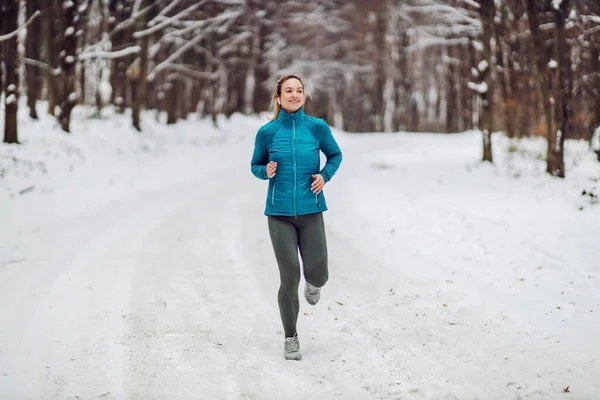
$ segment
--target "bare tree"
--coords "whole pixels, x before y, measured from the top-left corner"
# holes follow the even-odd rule
[[[60,54],[60,66],[63,73],[63,97],[58,118],[62,129],[66,132],[70,132],[71,113],[78,101],[78,95],[76,89],[77,78],[76,73],[76,65],[78,61],[78,39],[81,34],[79,30],[80,23],[88,9],[89,3],[93,0],[67,0],[63,4],[65,27],[66,28],[63,34],[63,45]]]
[[[138,45],[140,48],[140,55],[130,67],[129,76],[132,87],[132,122],[135,129],[142,132],[140,115],[146,93],[147,78],[148,72],[148,62],[149,40],[148,35],[142,35],[138,37]],[[148,12],[137,19],[136,30],[143,31],[151,17]],[[151,8],[154,4],[154,0],[141,0],[142,9]]]
[[[0,36],[6,36],[5,40],[0,41],[1,50],[5,74],[5,115],[4,138],[4,143],[18,143],[18,135],[17,116],[19,93],[19,88],[18,41],[16,34],[19,9],[19,5],[18,1],[10,0],[0,0],[0,13],[2,16],[2,23],[0,26]]]
[[[480,81],[477,92],[480,96],[480,103],[481,111],[480,126],[483,136],[483,153],[482,160],[485,161],[493,162],[491,136],[494,125],[493,120],[493,92],[489,93],[492,83],[492,47],[493,30],[495,14],[495,5],[494,0],[480,0],[480,7],[479,12],[482,24],[482,38],[483,50],[482,61],[478,64],[477,71]]]
[[[40,0],[41,12],[41,28],[45,35],[42,50],[42,59],[48,67],[45,71],[47,91],[48,113],[55,116],[56,108],[63,102],[64,94],[62,72],[59,55],[63,46],[64,18],[62,10],[63,0]]]
[[[555,64],[551,62],[551,68],[553,70],[554,90],[553,99],[555,122],[554,120],[555,132],[548,137],[548,151],[547,172],[558,177],[565,177],[564,156],[564,142],[569,132],[569,119],[568,106],[570,98],[571,88],[571,59],[566,44],[565,23],[567,19],[571,6],[570,0],[562,0],[559,4],[555,2],[551,8],[555,24],[554,47],[554,54]]]
[[[27,64],[25,68],[27,87],[27,101],[30,112],[30,117],[34,119],[38,119],[36,104],[40,97],[42,84],[43,84],[41,70],[38,66]],[[27,34],[25,46],[26,58],[32,60],[41,60],[41,21],[38,17],[27,29]],[[32,18],[36,12],[40,11],[40,0],[26,0],[26,14],[28,19]]]

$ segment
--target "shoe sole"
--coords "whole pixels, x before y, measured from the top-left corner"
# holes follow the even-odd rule
[[[290,360],[300,361],[302,358],[302,356],[300,352],[294,352],[292,353],[288,353],[284,355],[285,359]]]
[[[309,305],[316,305],[318,302],[320,298],[317,298],[314,302],[313,300],[309,300],[308,296],[306,299],[306,300]]]

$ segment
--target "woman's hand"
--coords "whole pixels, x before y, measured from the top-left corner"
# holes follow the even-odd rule
[[[268,178],[272,178],[274,177],[276,173],[277,163],[273,161],[272,161],[267,164],[266,169]]]
[[[312,177],[314,180],[311,186],[311,191],[316,194],[319,194],[322,190],[325,184],[323,176],[320,174],[313,174]]]

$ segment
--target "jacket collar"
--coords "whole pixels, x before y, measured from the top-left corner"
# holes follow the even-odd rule
[[[304,115],[303,109],[302,107],[297,110],[297,111],[293,113],[289,113],[284,110],[285,109],[280,109],[279,115],[277,119],[283,123],[287,123],[291,124],[293,120],[295,122],[299,122],[303,119]]]

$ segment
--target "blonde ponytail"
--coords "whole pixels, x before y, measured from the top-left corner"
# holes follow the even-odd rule
[[[276,91],[275,91],[272,97],[270,108],[274,108],[274,113],[273,117],[269,118],[270,120],[274,120],[278,118],[281,108],[281,106],[278,100],[278,95]]]

